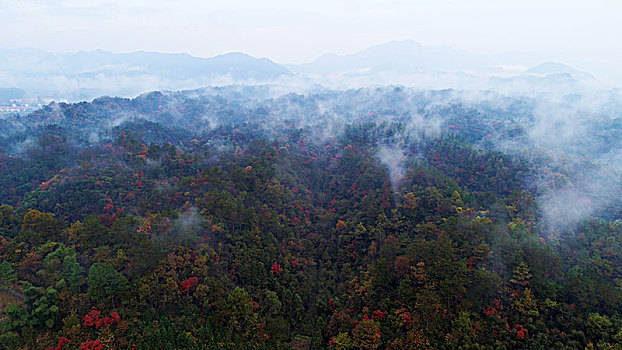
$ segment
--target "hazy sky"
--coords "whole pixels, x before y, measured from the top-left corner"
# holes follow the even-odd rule
[[[61,52],[100,49],[118,52],[145,50],[167,52],[187,52],[194,55],[206,57],[237,50],[259,57],[268,57],[280,63],[296,63],[307,62],[326,52],[343,54],[356,52],[372,45],[393,40],[411,39],[426,45],[446,45],[471,52],[500,53],[511,51],[528,52],[571,64],[602,77],[610,75],[622,79],[622,69],[618,68],[622,58],[622,20],[622,1],[614,0],[469,0],[320,0],[308,1],[284,0],[186,0],[0,0],[0,48],[31,47]]]

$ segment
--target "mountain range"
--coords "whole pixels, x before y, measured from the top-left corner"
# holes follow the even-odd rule
[[[66,54],[51,53],[39,50],[25,49],[6,49],[0,51],[0,80],[5,84],[25,90],[29,96],[65,98],[70,99],[90,98],[105,94],[128,96],[152,90],[167,90],[186,89],[216,84],[237,83],[264,83],[273,81],[281,76],[291,74],[287,69],[266,58],[255,58],[245,54],[235,52],[208,58],[195,57],[185,53],[177,54],[149,52],[115,53],[99,50]]]
[[[558,89],[568,87],[575,89],[586,83],[594,85],[596,81],[591,75],[561,63],[549,62],[537,64],[532,60],[510,55],[481,55],[462,52],[446,46],[424,46],[412,40],[404,40],[377,45],[356,53],[347,55],[324,54],[311,62],[300,64],[278,64],[267,58],[256,58],[243,53],[235,52],[208,58],[195,57],[185,53],[178,54],[151,52],[114,53],[100,50],[72,53],[54,53],[33,49],[0,49],[0,88],[15,88],[23,90],[27,98],[51,98],[73,100],[91,99],[101,95],[134,96],[146,91],[192,89],[207,86],[272,84],[305,88],[320,85],[332,88],[347,88],[384,85],[401,85],[436,89],[449,88],[468,89],[472,88],[528,91],[539,88],[546,90],[554,83]]]

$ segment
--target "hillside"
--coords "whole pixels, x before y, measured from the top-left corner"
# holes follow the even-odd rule
[[[457,348],[556,349],[613,348],[622,342],[622,245],[620,159],[622,136],[619,93],[611,91],[596,108],[583,95],[550,96],[542,99],[448,90],[421,90],[393,87],[340,91],[319,89],[305,94],[273,94],[267,86],[232,86],[177,92],[151,92],[132,99],[101,97],[90,102],[50,104],[31,114],[0,119],[0,259],[1,289],[23,297],[23,301],[4,309],[0,339],[3,348],[94,349],[453,349]]]

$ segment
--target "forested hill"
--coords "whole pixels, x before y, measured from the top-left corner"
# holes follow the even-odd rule
[[[616,94],[603,97],[597,107],[577,95],[537,99],[452,91],[422,91],[396,87],[281,95],[267,87],[231,87],[178,92],[154,92],[131,99],[103,97],[89,102],[50,105],[29,115],[0,119],[0,297],[18,302],[3,308],[0,343],[6,349],[457,349],[617,349],[622,341],[622,214],[619,157],[622,138],[621,105]]]

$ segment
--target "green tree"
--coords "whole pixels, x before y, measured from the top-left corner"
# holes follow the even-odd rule
[[[4,285],[8,283],[12,283],[16,281],[17,280],[17,276],[11,265],[8,261],[4,260],[0,264],[0,286]]]
[[[82,266],[78,263],[75,249],[68,247],[63,244],[59,244],[54,251],[48,254],[43,261],[44,268],[49,273],[53,275],[51,283],[56,283],[62,280],[65,283],[76,292],[83,281],[84,270]]]
[[[129,289],[129,285],[125,276],[124,276],[107,263],[95,263],[90,268],[87,280],[88,289],[87,294],[102,306],[108,308],[118,306],[124,298],[126,293]]]
[[[57,305],[58,297],[58,293],[54,288],[48,287],[49,288],[36,287],[28,282],[23,282],[24,305],[11,304],[4,312],[6,317],[2,323],[2,335],[0,338],[0,342],[4,345],[10,348],[18,341],[27,344],[27,348],[36,348],[37,336],[35,332],[44,332],[50,330],[56,325],[59,309]]]

